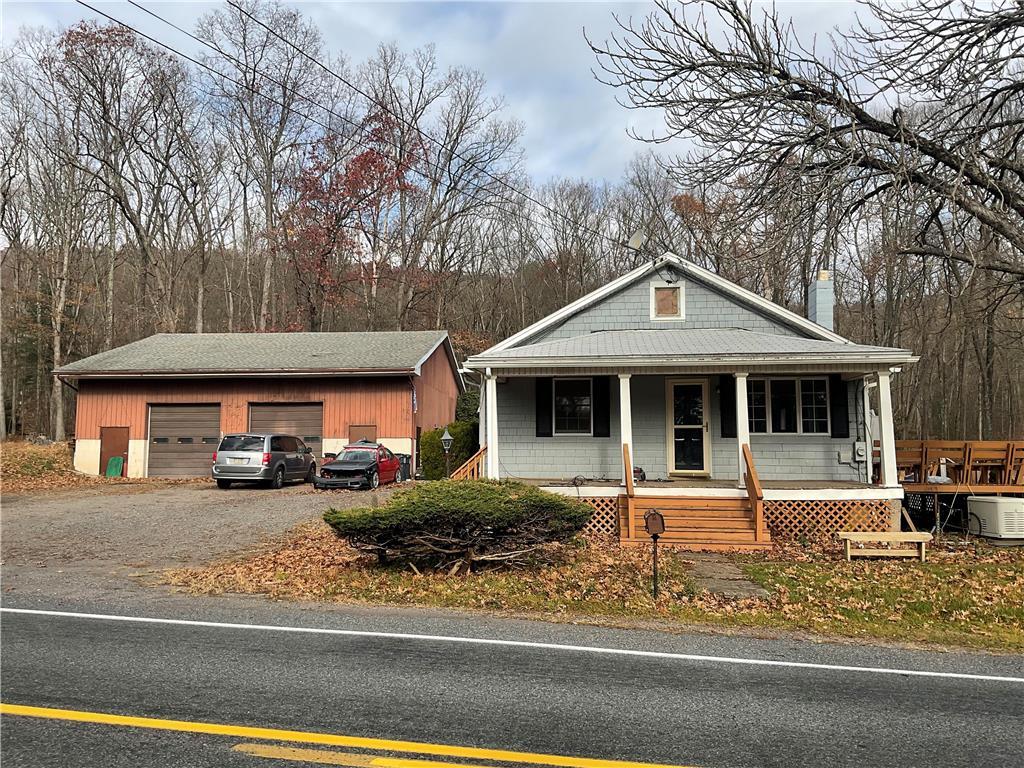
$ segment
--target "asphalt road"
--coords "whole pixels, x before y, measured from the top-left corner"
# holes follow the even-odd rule
[[[475,644],[452,640],[128,622],[4,612],[1,617],[3,704],[414,742],[422,746],[397,751],[388,743],[369,742],[369,752],[343,740],[330,746],[237,733],[196,733],[55,719],[6,714],[0,722],[4,766],[298,766],[293,757],[384,768],[433,768],[423,762],[388,762],[387,756],[452,764],[494,765],[500,756],[452,751],[451,746],[531,752],[516,763],[557,764],[552,755],[686,766],[1024,766],[1024,682],[909,675],[836,668],[846,666],[1024,678],[1021,657],[934,653],[773,640],[680,635],[552,625],[424,612],[347,609],[324,612],[260,602],[163,602],[161,616],[236,623],[526,641],[536,646]],[[687,658],[571,650],[551,644],[701,656]],[[813,668],[736,663],[739,658],[825,665]],[[559,763],[570,768],[601,768],[585,759]],[[64,605],[61,610],[86,610],[86,605]],[[279,752],[281,747],[315,753]]]

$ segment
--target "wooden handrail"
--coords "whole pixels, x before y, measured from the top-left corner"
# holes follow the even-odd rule
[[[477,452],[473,454],[470,458],[451,473],[450,479],[455,480],[466,480],[479,479],[485,476],[484,465],[484,461],[486,454],[486,445],[482,445]]]
[[[632,468],[633,468],[629,443],[622,443],[622,451],[624,474],[624,483],[626,490],[627,518],[626,522],[628,535],[631,538],[635,539],[637,534],[634,481]]]
[[[761,542],[764,538],[763,492],[755,466],[749,444],[743,444],[742,449],[745,466],[745,481],[747,493],[753,507],[755,521],[755,541]]]
[[[634,483],[633,470],[631,458],[630,447],[628,443],[622,443],[624,482],[628,496],[634,496]]]

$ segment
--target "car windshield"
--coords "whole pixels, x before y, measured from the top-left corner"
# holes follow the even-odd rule
[[[359,449],[346,449],[343,454],[343,455],[338,458],[345,461],[374,461],[376,454],[375,450]]]
[[[264,436],[242,435],[235,435],[233,436],[225,436],[220,445],[219,451],[245,451],[262,452],[264,444]]]

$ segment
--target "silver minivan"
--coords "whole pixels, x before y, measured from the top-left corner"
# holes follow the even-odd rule
[[[245,434],[224,435],[213,457],[212,474],[219,488],[226,489],[236,482],[245,482],[266,484],[275,489],[280,488],[288,481],[312,482],[316,475],[316,465],[312,450],[296,436],[281,434]]]

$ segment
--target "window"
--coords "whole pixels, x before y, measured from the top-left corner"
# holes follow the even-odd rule
[[[763,379],[753,379],[748,381],[748,405],[749,433],[768,433],[768,408],[767,381]]]
[[[262,452],[264,449],[264,437],[251,435],[230,435],[223,438],[220,445],[219,450],[225,451]]]
[[[217,444],[220,442],[220,438],[216,437],[203,437],[201,441],[205,444]]]
[[[194,437],[179,437],[177,440],[178,444],[194,444]]]
[[[827,379],[805,379],[800,381],[801,409],[801,428],[804,433],[829,433],[829,408],[827,386]]]
[[[296,438],[288,436],[283,436],[280,438],[283,449],[286,452],[293,453],[298,451],[298,441]]]
[[[283,437],[276,436],[271,438],[270,445],[270,452],[283,452],[287,450],[285,446],[284,439]]]
[[[680,320],[684,318],[683,295],[682,283],[651,282],[651,320]]]
[[[773,379],[748,379],[748,427],[751,434],[829,434],[831,430],[828,385],[825,378],[805,379],[771,378]]]
[[[555,435],[564,434],[592,434],[592,380],[587,378],[555,379],[553,383],[553,413],[554,421],[553,430]]]
[[[798,433],[796,411],[796,395],[797,385],[796,380],[788,379],[775,379],[771,381],[770,394],[771,429],[772,433]]]
[[[152,441],[155,444],[169,444],[169,438],[165,437],[154,437]]]

